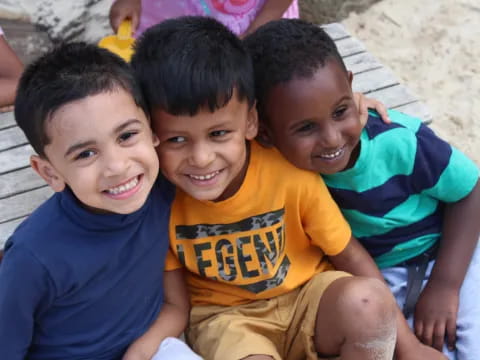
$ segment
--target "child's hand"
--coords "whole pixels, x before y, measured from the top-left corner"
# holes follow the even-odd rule
[[[375,110],[380,116],[383,121],[388,124],[392,122],[391,121],[387,113],[387,109],[384,104],[374,99],[365,97],[362,93],[356,92],[352,95],[354,95],[354,101],[357,106],[361,123],[363,127],[366,123],[368,118],[368,109],[370,108]]]
[[[415,334],[423,343],[441,351],[446,337],[448,349],[452,350],[455,348],[456,336],[456,326],[459,303],[459,290],[455,289],[449,289],[448,287],[429,282],[421,293],[415,309]]]
[[[132,25],[132,30],[135,31],[138,27],[140,18],[141,10],[141,0],[116,0],[112,5],[110,9],[109,17],[111,26],[115,33],[123,20],[127,19],[131,19]]]
[[[12,105],[8,105],[6,106],[1,106],[0,109],[0,113],[9,112],[13,111],[14,110],[14,106]]]

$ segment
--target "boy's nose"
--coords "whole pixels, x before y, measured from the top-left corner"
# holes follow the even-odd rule
[[[335,126],[329,126],[325,128],[324,128],[321,134],[319,141],[322,147],[324,148],[335,149],[342,145],[341,142],[341,134]]]
[[[215,157],[215,153],[208,144],[197,144],[192,147],[190,156],[189,157],[189,165],[194,166],[200,168],[205,168],[213,161]]]
[[[124,174],[128,169],[129,160],[128,154],[121,150],[114,151],[109,151],[108,154],[105,154],[104,165],[104,175],[108,177],[112,176],[116,176]]]

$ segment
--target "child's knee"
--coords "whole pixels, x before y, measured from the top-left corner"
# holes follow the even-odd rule
[[[390,291],[384,282],[378,279],[361,277],[353,277],[347,281],[339,295],[338,304],[342,307],[341,312],[348,318],[344,319],[349,322],[354,327],[359,327],[363,329],[374,328],[381,324],[386,325],[395,323],[396,310],[396,303]]]

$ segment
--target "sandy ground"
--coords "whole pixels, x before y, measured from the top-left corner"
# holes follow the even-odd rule
[[[432,128],[441,136],[465,152],[480,165],[480,0],[384,0],[372,6],[365,12],[358,15],[352,14],[343,22],[351,33],[364,42],[367,47],[381,62],[390,67],[401,80],[427,103],[434,118]]]

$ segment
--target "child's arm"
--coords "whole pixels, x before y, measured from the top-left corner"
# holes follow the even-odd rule
[[[353,236],[345,249],[337,255],[328,257],[336,269],[348,272],[354,275],[361,276],[373,277],[384,281],[382,274],[369,254],[358,241]],[[441,353],[430,347],[421,344],[410,329],[399,307],[397,313],[397,346],[395,352],[396,360],[417,360],[446,359]]]
[[[178,337],[185,329],[188,323],[190,307],[188,294],[182,268],[176,270],[166,271],[164,277],[164,289],[165,301],[161,310],[157,318],[147,332],[131,344],[124,356],[122,360],[139,360],[141,359],[150,360],[158,349],[162,341],[168,337]]]
[[[254,20],[244,34],[241,35],[242,38],[254,32],[258,28],[267,22],[275,20],[280,19],[291,4],[293,0],[266,0],[262,8],[259,12]]]
[[[28,350],[34,337],[35,317],[35,310],[40,312],[46,308],[51,301],[54,287],[49,276],[44,267],[30,252],[12,247],[7,251],[0,267],[0,349],[2,359],[17,360],[28,358]]]
[[[456,337],[456,325],[459,300],[459,293],[473,253],[477,245],[480,231],[480,223],[477,218],[480,211],[480,185],[478,181],[470,194],[460,201],[447,205],[444,213],[442,237],[435,264],[429,279],[417,302],[415,314],[415,333],[426,344],[441,350],[446,335],[448,348],[454,348]]]
[[[10,111],[14,101],[18,81],[23,70],[23,65],[12,49],[8,44],[4,36],[0,35],[0,108],[0,112],[6,111]]]
[[[140,21],[141,9],[141,0],[116,0],[112,5],[110,9],[109,16],[110,23],[113,30],[117,32],[118,28],[123,20],[127,19],[131,19],[132,25],[132,30],[135,31],[138,27]]]

